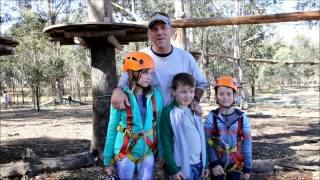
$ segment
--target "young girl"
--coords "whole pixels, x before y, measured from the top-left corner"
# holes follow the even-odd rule
[[[243,179],[248,180],[250,177],[250,172],[252,168],[252,139],[251,137],[249,120],[245,113],[232,107],[236,97],[237,86],[233,78],[228,76],[224,76],[217,79],[215,86],[215,97],[219,106],[218,109],[211,111],[206,118],[205,127],[205,131],[207,140],[208,150],[209,167],[215,177],[216,180],[224,180],[225,178],[228,180],[240,180],[241,176],[241,172],[243,172]]]
[[[117,174],[120,179],[132,179],[136,175],[140,179],[152,179],[156,152],[158,150],[158,156],[162,157],[162,151],[160,147],[158,121],[163,105],[162,98],[160,92],[151,86],[154,64],[152,58],[144,52],[133,52],[126,55],[123,66],[123,71],[128,73],[129,76],[127,84],[129,86],[123,89],[130,99],[130,107],[126,107],[126,110],[118,110],[111,106],[110,113],[110,118],[107,133],[103,157],[104,159],[105,170],[108,175]]]

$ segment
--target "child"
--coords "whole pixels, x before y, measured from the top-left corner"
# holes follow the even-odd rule
[[[134,52],[126,55],[123,66],[123,71],[128,73],[128,87],[124,88],[124,92],[129,96],[131,106],[126,108],[126,110],[118,110],[111,106],[110,113],[110,117],[105,144],[104,152],[103,156],[104,160],[105,170],[109,176],[117,174],[120,179],[132,179],[136,175],[140,179],[152,179],[155,160],[155,156],[158,144],[158,156],[161,157],[162,153],[161,148],[157,139],[159,135],[158,115],[161,111],[163,106],[162,97],[159,91],[150,86],[154,65],[152,58],[144,52]],[[115,161],[115,167],[113,164]]]
[[[245,113],[232,107],[236,97],[237,86],[233,78],[228,76],[224,76],[217,79],[215,86],[215,95],[219,108],[210,112],[206,119],[205,126],[205,130],[208,146],[208,155],[209,167],[213,174],[217,180],[223,180],[226,171],[226,180],[240,180],[241,176],[241,171],[244,173],[243,178],[247,180],[250,178],[250,172],[252,168],[252,139],[251,137],[249,120]]]
[[[201,122],[201,117],[196,115],[190,110],[189,106],[194,97],[195,89],[195,80],[192,75],[185,73],[180,73],[175,75],[172,82],[172,94],[174,98],[173,102],[164,108],[160,124],[161,138],[164,154],[164,158],[166,165],[166,169],[169,175],[173,177],[174,180],[186,179],[201,179],[204,175],[204,171],[206,160],[205,136],[203,126]]]

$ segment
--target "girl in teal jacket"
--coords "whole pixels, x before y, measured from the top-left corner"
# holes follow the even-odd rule
[[[152,58],[144,52],[134,52],[129,54],[124,58],[123,71],[128,72],[129,77],[128,82],[128,87],[124,88],[124,92],[129,96],[131,106],[126,108],[125,110],[117,110],[111,106],[110,112],[110,116],[105,144],[103,156],[104,160],[105,170],[108,175],[117,174],[120,179],[133,179],[136,171],[137,173],[138,179],[152,179],[156,152],[159,158],[162,158],[162,149],[160,144],[159,125],[160,116],[163,104],[162,97],[159,91],[155,89],[150,85],[152,81],[152,76],[154,65]]]

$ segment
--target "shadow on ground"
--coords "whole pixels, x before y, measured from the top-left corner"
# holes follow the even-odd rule
[[[319,147],[320,138],[320,128],[319,124],[308,124],[309,128],[305,130],[296,130],[290,133],[285,133],[269,134],[256,137],[253,137],[253,159],[270,159],[282,161],[288,163],[307,165],[313,165],[320,166],[320,162],[316,159],[319,157],[319,148],[304,149],[298,150],[293,149],[292,147],[296,147],[300,146],[307,147]],[[305,137],[307,139],[297,140],[293,142],[283,143],[284,141],[279,139],[295,137],[297,136]],[[306,157],[314,157],[313,160],[305,160]],[[272,142],[277,142],[278,138],[280,143],[272,143],[266,142],[272,140]]]
[[[31,109],[32,110],[21,110],[5,111],[1,112],[1,120],[15,121],[21,121],[21,119],[26,120],[24,119],[29,119],[36,118],[37,120],[41,119],[46,120],[59,119],[69,117],[79,118],[88,117],[92,117],[93,113],[92,109],[82,109],[78,110],[70,109],[62,109],[58,110],[44,109],[39,112],[35,110]]]

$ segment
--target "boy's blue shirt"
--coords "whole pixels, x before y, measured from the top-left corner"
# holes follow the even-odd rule
[[[155,89],[150,93],[146,97],[146,114],[145,123],[142,121],[138,103],[137,104],[136,98],[133,92],[127,87],[123,89],[126,94],[128,94],[129,99],[133,116],[132,122],[133,124],[132,129],[132,133],[147,132],[151,130],[152,128],[153,110],[151,97],[154,96],[156,103],[156,109],[158,113],[158,118],[156,126],[157,141],[158,143],[157,147],[158,151],[158,157],[162,159],[163,153],[160,138],[160,128],[159,126],[161,117],[161,113],[163,105],[163,100],[160,91]],[[119,153],[124,141],[124,133],[117,131],[118,124],[125,128],[127,127],[126,118],[127,120],[127,110],[116,110],[111,104],[110,111],[110,115],[105,144],[103,156],[104,165],[107,166],[111,165],[113,157]],[[146,153],[150,152],[149,146],[148,146],[143,138],[140,138],[134,147],[131,151],[131,155],[138,159],[142,157]],[[150,135],[149,138],[153,141],[154,136]],[[129,145],[132,140],[131,138]]]
[[[243,173],[250,173],[252,168],[252,140],[251,133],[250,122],[246,114],[240,110],[234,109],[240,113],[236,118],[230,121],[237,121],[239,116],[243,118],[243,127],[244,139],[241,143],[241,153],[244,158],[244,164]],[[237,143],[238,133],[237,135],[238,126],[237,122],[234,123],[228,128],[220,113],[218,113],[217,123],[219,131],[219,138],[232,147],[230,148],[235,148]],[[230,164],[234,163],[232,159],[233,158],[229,158],[229,162],[226,162],[226,154],[219,158],[217,156],[217,151],[207,144],[208,159],[209,161],[210,167],[214,167],[217,165],[226,164],[226,163]],[[209,112],[206,119],[205,124],[205,130],[207,139],[212,137],[211,133],[213,129],[213,113]],[[222,132],[229,132],[227,133],[220,133]]]

